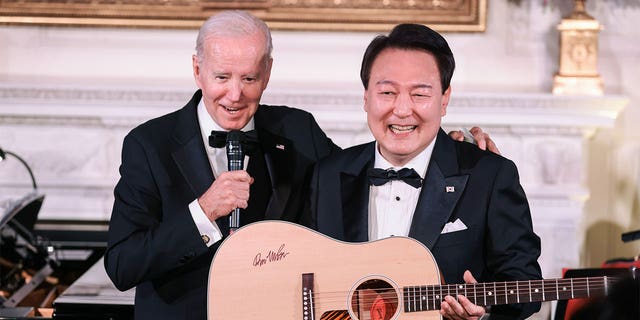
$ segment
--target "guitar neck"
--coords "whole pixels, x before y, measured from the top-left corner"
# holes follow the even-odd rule
[[[445,296],[449,295],[453,297],[463,295],[476,305],[485,306],[505,304],[523,303],[558,300],[562,300],[606,295],[610,284],[614,278],[603,276],[599,277],[569,278],[538,280],[478,283],[474,284],[433,285],[419,286],[409,286],[403,287],[404,303],[404,312],[412,312],[434,310],[438,310]]]

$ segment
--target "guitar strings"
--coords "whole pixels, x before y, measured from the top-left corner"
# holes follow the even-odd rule
[[[524,301],[528,301],[528,298],[534,295],[539,296],[547,296],[545,300],[554,300],[561,292],[564,296],[567,292],[561,291],[565,289],[581,295],[581,292],[605,293],[604,291],[611,282],[612,278],[574,278],[571,284],[571,278],[563,278],[564,279],[539,280],[531,280],[531,286],[527,283],[513,286],[517,282],[496,282],[494,291],[494,283],[485,283],[483,288],[483,284],[464,284],[467,288],[467,297],[472,301],[486,298],[487,302],[504,301],[514,301],[518,295]],[[432,304],[434,299],[438,302],[442,302],[445,295],[455,296],[457,288],[460,295],[464,295],[464,289],[459,288],[460,284],[455,285],[431,285],[415,287],[406,286],[402,289],[415,288],[430,288],[429,292],[410,292],[409,296],[428,297],[425,301]],[[398,294],[395,289],[384,288],[382,292],[372,292],[372,289],[360,289],[353,291],[361,299],[366,302],[381,298],[388,302],[398,304]],[[314,296],[317,303],[323,302],[344,301],[350,296],[351,291],[315,291]],[[519,291],[516,293],[506,293],[510,289]],[[532,290],[538,288],[537,292],[530,292],[529,286]],[[542,301],[542,299],[534,299],[530,301]],[[441,290],[432,290],[437,287]]]
[[[588,291],[586,290],[596,291],[599,289],[603,289],[607,286],[603,283],[597,284],[590,283],[588,286],[586,283],[580,283],[574,282],[572,286],[568,284],[561,287],[566,287],[567,290],[571,290],[571,286],[574,291]],[[432,286],[429,285],[421,287],[428,288],[435,288],[439,287],[443,290],[429,290],[428,294],[431,295],[436,294],[440,295],[449,292],[453,294],[456,292],[456,288],[461,285],[448,285]],[[506,294],[504,285],[496,283],[495,291],[492,286],[485,286],[484,292],[498,294]],[[555,284],[547,284],[540,287],[542,289],[537,292],[532,291],[531,294],[540,294],[544,291],[546,293],[551,292],[555,292],[556,288]],[[528,286],[524,287],[506,287],[508,292],[509,289],[518,290],[520,295],[528,295],[530,294]],[[329,295],[334,294],[343,295],[352,291],[325,291],[323,292],[316,292],[315,295]],[[482,289],[482,285],[476,285],[476,289],[475,293],[482,293],[483,291],[478,289]],[[464,289],[457,289],[458,294],[464,293]],[[467,288],[468,293],[472,293],[472,289]],[[538,287],[532,287],[533,290],[538,289]],[[402,289],[413,288],[409,286]],[[561,286],[559,285],[559,292]]]

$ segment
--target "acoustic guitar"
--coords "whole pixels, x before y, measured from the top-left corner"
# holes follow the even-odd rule
[[[421,243],[411,238],[395,237],[364,243],[349,243],[338,241],[296,224],[279,221],[262,221],[240,228],[223,242],[217,251],[210,269],[208,287],[208,320],[246,319],[319,320],[341,320],[442,319],[438,311],[445,295],[464,295],[474,303],[482,306],[568,299],[606,294],[612,278],[600,277],[515,281],[468,284],[441,284],[438,267],[430,251]]]

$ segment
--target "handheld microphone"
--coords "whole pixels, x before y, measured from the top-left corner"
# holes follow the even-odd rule
[[[226,152],[228,163],[228,171],[242,170],[244,165],[244,151],[242,147],[242,141],[244,138],[244,133],[237,130],[229,131],[227,135],[226,148]],[[239,228],[240,222],[240,208],[235,208],[231,213],[229,218],[229,222],[230,234]]]

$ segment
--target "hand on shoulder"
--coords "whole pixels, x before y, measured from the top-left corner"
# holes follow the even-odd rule
[[[480,127],[473,126],[466,134],[463,130],[455,130],[449,132],[449,136],[455,140],[460,141],[464,141],[466,140],[475,144],[481,149],[490,151],[497,154],[500,154],[498,147],[490,137],[488,133],[484,132]]]

